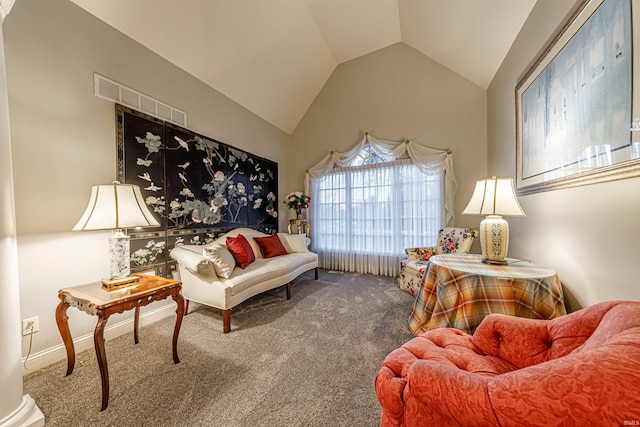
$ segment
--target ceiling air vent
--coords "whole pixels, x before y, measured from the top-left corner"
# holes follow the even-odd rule
[[[182,111],[120,84],[94,72],[94,92],[96,96],[122,104],[160,119],[174,123],[183,127],[187,127],[187,114]]]

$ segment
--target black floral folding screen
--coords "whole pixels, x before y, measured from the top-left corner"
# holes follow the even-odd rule
[[[133,272],[154,269],[157,275],[168,276],[175,270],[175,263],[168,256],[170,249],[179,244],[205,244],[224,232],[237,227],[248,227],[270,234],[278,232],[277,209],[278,164],[172,124],[116,104],[118,151],[118,179],[122,182],[139,185],[146,203],[160,223],[160,227],[127,231],[131,238],[131,268]]]

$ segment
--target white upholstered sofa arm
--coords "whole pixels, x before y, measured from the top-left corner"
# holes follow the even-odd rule
[[[171,251],[170,256],[188,270],[195,274],[207,276],[217,276],[213,265],[209,259],[203,256],[202,251],[202,246],[195,246],[200,250],[197,252],[191,249],[187,246],[177,246]]]

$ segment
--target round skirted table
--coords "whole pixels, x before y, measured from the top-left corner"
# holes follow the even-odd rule
[[[416,297],[410,316],[408,326],[415,335],[420,335],[428,330],[443,327],[452,327],[472,334],[484,317],[491,313],[499,313],[527,318],[542,319],[549,319],[566,314],[562,286],[555,270],[525,261],[507,258],[508,265],[494,265],[481,263],[482,255],[468,254],[446,254],[430,257],[428,268]]]

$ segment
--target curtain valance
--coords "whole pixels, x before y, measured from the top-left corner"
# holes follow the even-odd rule
[[[453,166],[453,157],[450,151],[431,148],[409,140],[399,141],[393,141],[378,139],[366,133],[361,141],[349,150],[341,153],[333,151],[317,164],[311,168],[307,170],[305,178],[305,192],[309,193],[311,180],[320,178],[330,173],[336,167],[349,166],[357,157],[367,142],[375,152],[384,159],[393,160],[408,157],[422,172],[426,173],[444,170],[445,174],[444,190],[445,194],[445,203],[446,225],[453,226],[455,218],[454,203],[454,198],[457,187]]]

